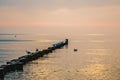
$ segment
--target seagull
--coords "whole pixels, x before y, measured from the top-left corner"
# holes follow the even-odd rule
[[[36,47],[36,53],[40,52],[39,51],[38,47],[37,49]]]
[[[27,50],[26,51],[26,52],[29,56],[31,53],[31,52]]]

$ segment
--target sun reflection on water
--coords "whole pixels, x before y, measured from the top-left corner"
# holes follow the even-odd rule
[[[87,54],[91,54],[98,55],[110,55],[110,50],[108,49],[88,49],[87,52]]]
[[[87,65],[87,66],[81,69],[81,70],[83,73],[85,75],[90,78],[92,78],[89,80],[119,80],[119,78],[115,76],[118,76],[119,74],[118,70],[120,69],[117,67],[115,69],[115,67],[111,65],[97,64],[90,64],[92,65]]]

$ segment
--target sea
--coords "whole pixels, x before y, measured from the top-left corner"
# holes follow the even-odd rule
[[[69,43],[67,47],[63,47],[62,49],[55,50],[54,52],[44,56],[45,57],[40,58],[25,65],[23,71],[19,71],[13,72],[7,74],[4,79],[7,80],[120,80],[120,39],[119,34],[109,34],[103,33],[105,34],[99,33],[92,33],[72,34],[74,35],[68,34],[38,34],[40,33],[34,34],[17,34],[13,33],[15,34],[0,34],[0,65],[2,65],[6,64],[6,62],[24,55],[27,55],[25,51],[27,50],[34,53],[37,47],[40,51],[41,50],[45,49],[60,41],[64,41],[65,39],[69,39]],[[75,52],[74,49],[78,49]]]

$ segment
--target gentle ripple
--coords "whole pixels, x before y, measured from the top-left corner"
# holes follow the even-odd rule
[[[69,37],[69,45],[65,47],[62,49],[55,50],[52,54],[47,55],[42,58],[39,59],[31,62],[24,66],[24,71],[22,72],[16,72],[10,73],[5,76],[5,80],[120,80],[120,63],[119,65],[120,59],[120,48],[119,50],[120,46],[119,42],[120,40],[116,35],[112,38],[114,36],[99,34],[90,34],[86,35],[81,35]],[[51,42],[49,43],[43,43],[45,44],[41,43],[38,45],[42,44],[48,46],[52,43]],[[76,52],[74,52],[73,49],[76,48],[79,50]],[[57,40],[61,39],[63,38],[57,38]],[[53,42],[56,41],[54,38]],[[45,41],[48,42],[49,42],[49,40]],[[35,47],[34,45],[32,48]],[[35,45],[37,45],[36,43]],[[43,46],[42,48],[44,48]],[[116,39],[115,37],[116,36]]]

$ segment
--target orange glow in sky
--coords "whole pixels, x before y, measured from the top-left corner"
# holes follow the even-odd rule
[[[116,0],[91,0],[93,1],[88,0],[84,1],[80,0],[72,0],[68,2],[68,0],[48,0],[44,1],[38,0],[17,0],[19,1],[13,0],[1,0],[0,3],[0,28],[5,29],[3,28],[18,27],[30,27],[28,28],[37,27],[37,28],[44,27],[80,27],[86,27],[84,28],[91,27],[120,27],[120,1]]]

